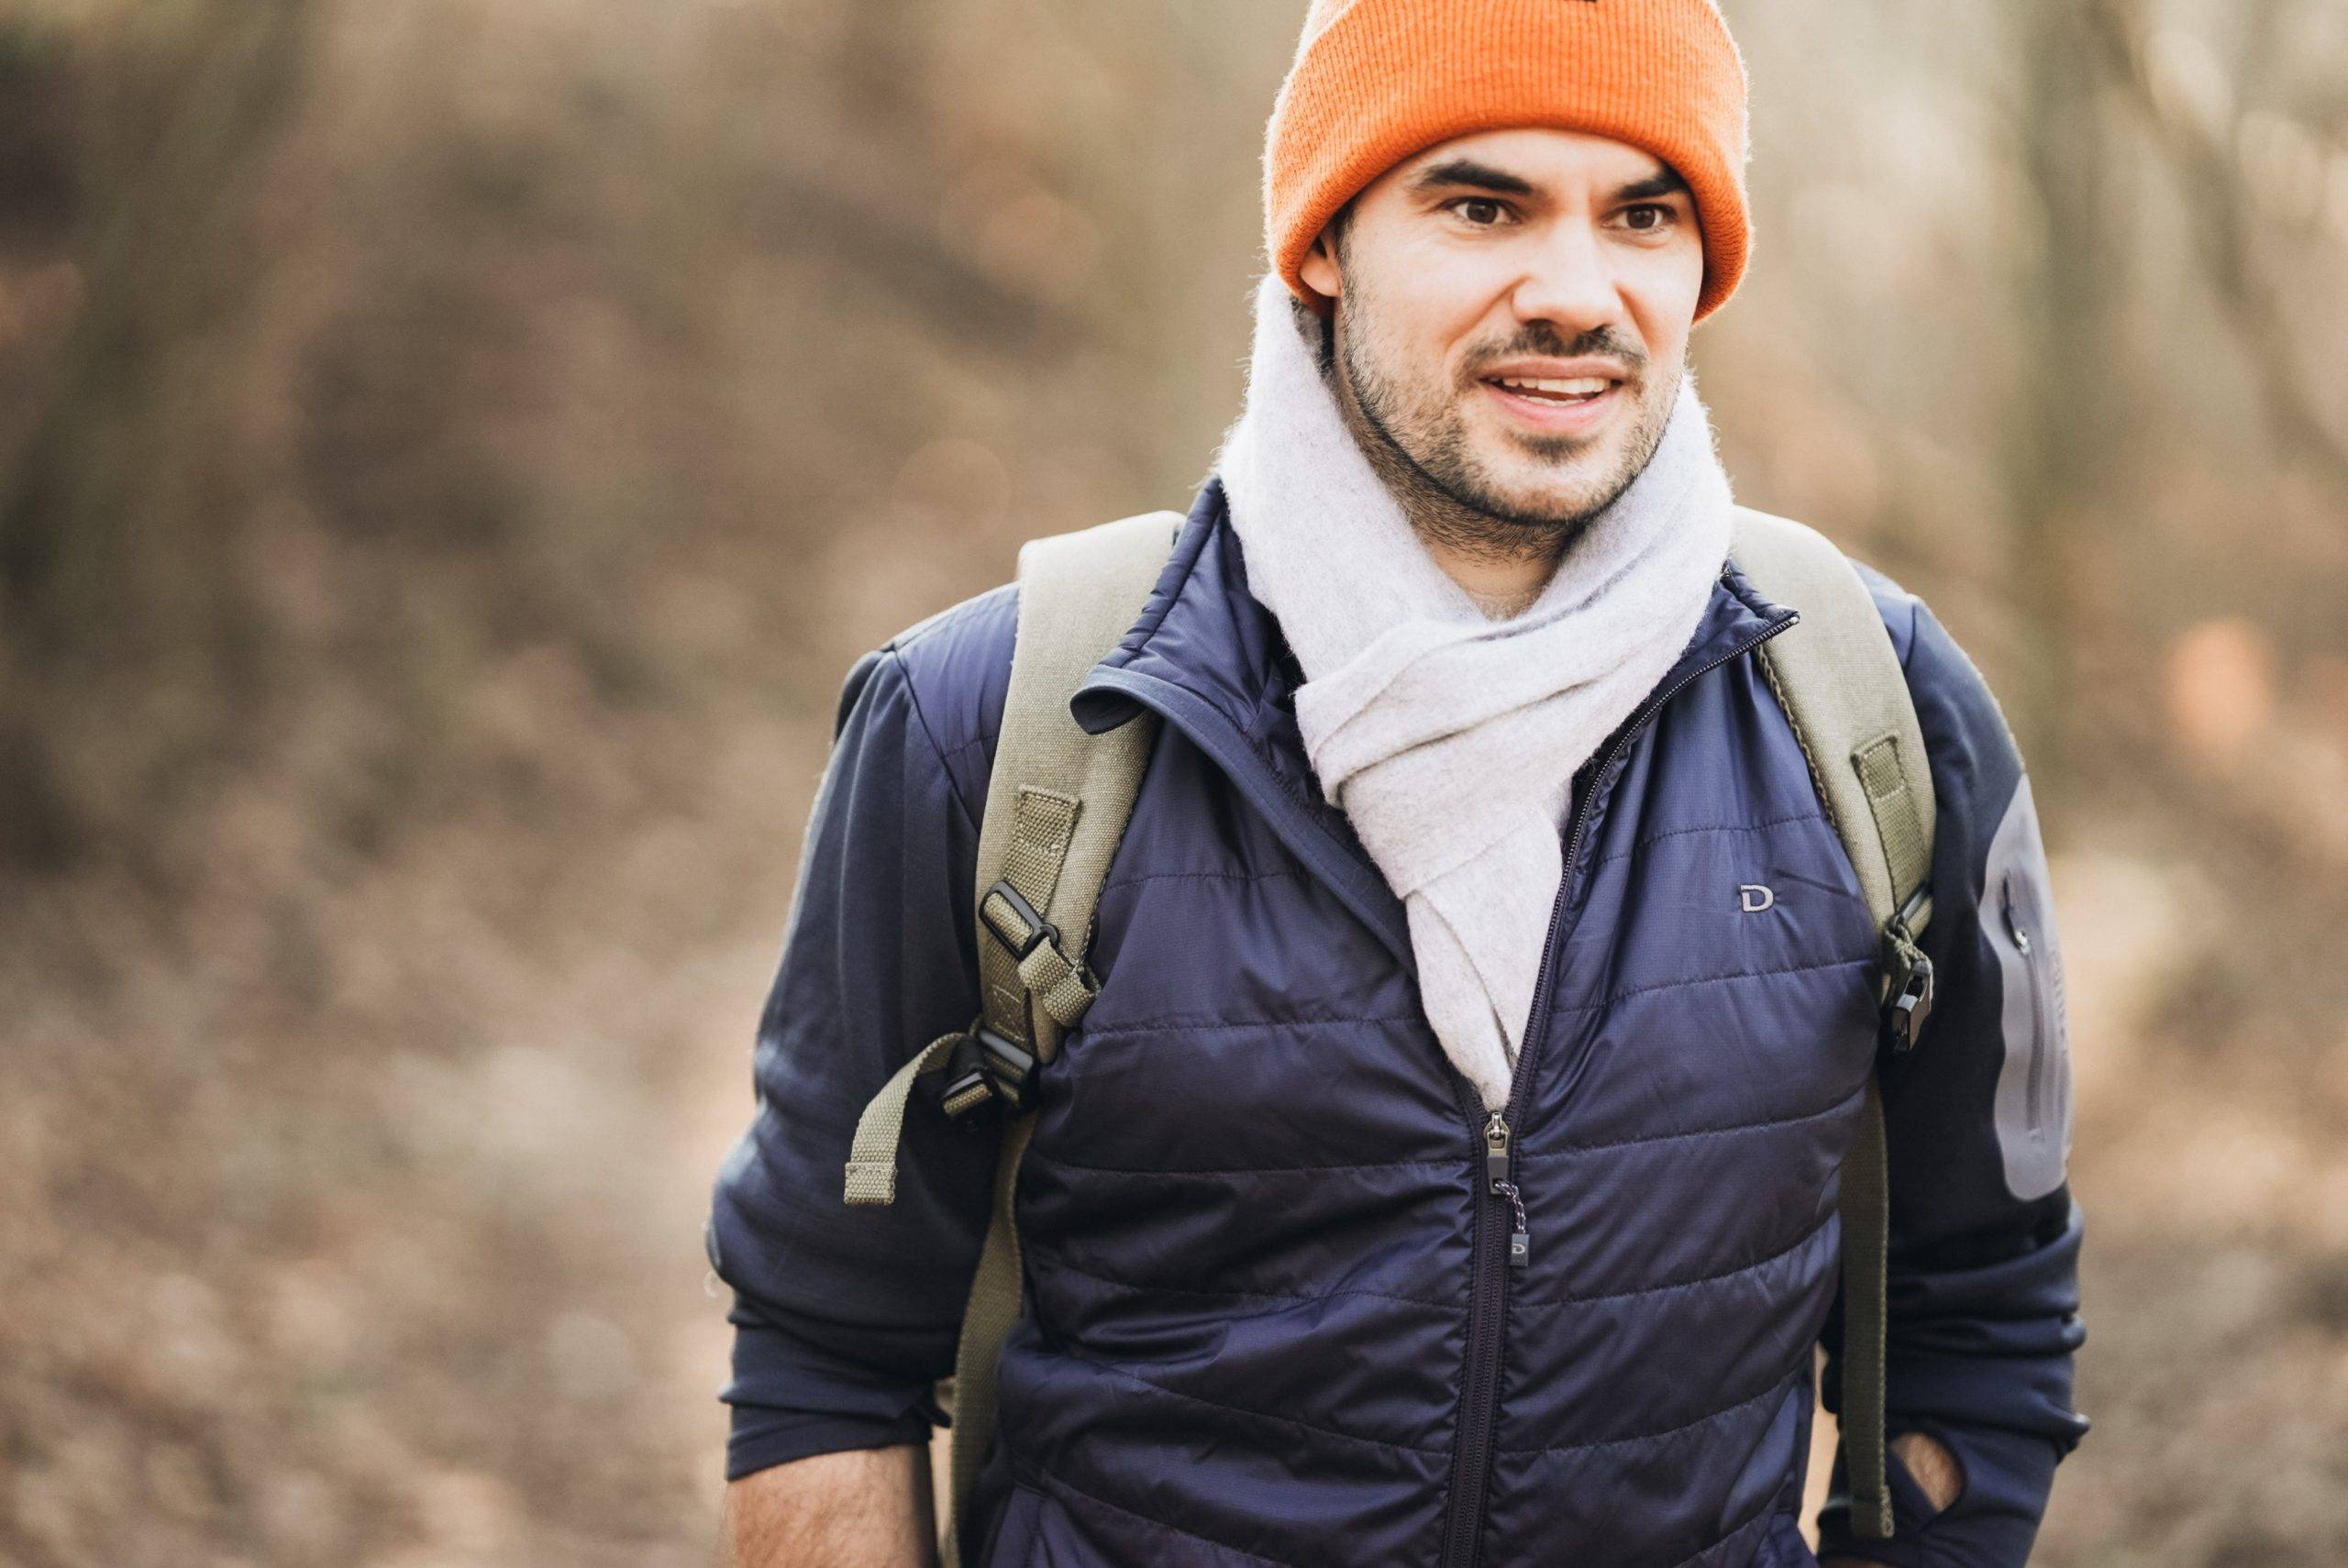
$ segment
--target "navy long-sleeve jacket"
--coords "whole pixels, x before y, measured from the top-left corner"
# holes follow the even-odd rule
[[[1037,1082],[1039,1115],[1018,1191],[1030,1308],[1004,1351],[997,1446],[969,1528],[992,1568],[1036,1564],[1796,1564],[1816,1345],[1828,1347],[1827,1403],[1837,1398],[1839,1176],[1876,1045],[1873,918],[1752,650],[1791,621],[1730,566],[1678,664],[1575,781],[1568,868],[1510,1104],[1483,1108],[1419,1013],[1402,908],[1310,774],[1292,713],[1297,668],[1257,602],[1213,480],[1202,489],[1148,607],[1079,691],[1073,711],[1096,732],[1150,710],[1163,727],[1102,897],[1091,956],[1102,995]],[[732,1476],[816,1452],[926,1441],[986,1221],[996,1126],[914,1098],[892,1207],[846,1207],[841,1175],[857,1114],[905,1058],[977,1012],[973,864],[1013,642],[1016,590],[1008,584],[928,618],[859,658],[847,679],[755,1057],[757,1112],[717,1177],[710,1257],[735,1292]],[[2024,1562],[2058,1461],[2087,1430],[2071,1403],[2080,1219],[2064,1176],[2072,1122],[2060,956],[2045,858],[2021,756],[1980,675],[1921,600],[1864,568],[1914,695],[1938,793],[1931,954],[1938,998],[1914,1052],[1880,1060],[1892,1164],[1889,1426],[1940,1437],[1966,1473],[1960,1499],[1935,1517],[1895,1463],[1898,1540],[1850,1540],[1839,1507],[1822,1516],[1822,1549],[1947,1568]],[[1481,1182],[1490,1110],[1508,1121],[1522,1220]]]

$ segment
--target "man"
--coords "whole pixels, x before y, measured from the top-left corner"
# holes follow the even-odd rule
[[[1733,293],[1748,251],[1744,67],[1710,0],[1316,0],[1267,147],[1268,253],[1247,399],[1144,613],[1077,694],[1076,716],[1097,731],[1146,707],[1165,721],[1101,901],[1090,957],[1102,991],[1047,1068],[1018,1194],[1031,1308],[1002,1355],[998,1438],[971,1536],[991,1565],[1779,1565],[1813,1561],[1799,1532],[1817,1342],[1837,1345],[1835,1182],[1877,1045],[1873,922],[1755,649],[1790,621],[1726,559],[1732,501],[1685,359],[1690,328]],[[977,1010],[971,902],[977,836],[1011,657],[1014,587],[933,615],[858,660],[847,678],[757,1059],[759,1112],[718,1179],[711,1257],[737,1294],[730,1531],[741,1564],[917,1564],[931,1549],[925,1453],[987,1214],[994,1145],[925,1103],[908,1115],[892,1207],[843,1207],[838,1176],[858,1110],[903,1061]],[[1927,950],[1938,995],[1914,1050],[1878,1064],[1893,1166],[1889,1386],[1895,1536],[1860,1539],[1838,1501],[1820,1517],[1824,1561],[1983,1565],[2025,1561],[2058,1463],[2087,1429],[2070,1403],[2080,1218],[2067,1188],[2068,1066],[2045,858],[2021,761],[1981,678],[1922,601],[1863,568],[1913,695],[1938,796]],[[1480,1242],[1488,1154],[1504,1160],[1508,1263]]]

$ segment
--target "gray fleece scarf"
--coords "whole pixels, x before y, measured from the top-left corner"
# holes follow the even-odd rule
[[[1562,825],[1576,770],[1655,688],[1691,638],[1727,554],[1733,498],[1689,373],[1649,464],[1576,541],[1534,604],[1512,619],[1492,621],[1429,553],[1354,439],[1287,286],[1270,274],[1258,285],[1250,378],[1243,414],[1226,435],[1217,463],[1253,595],[1276,617],[1307,679],[1296,692],[1296,718],[1312,769],[1405,906],[1423,1009],[1445,1050],[1492,1110],[1504,1105],[1525,1029],[1562,867]]]

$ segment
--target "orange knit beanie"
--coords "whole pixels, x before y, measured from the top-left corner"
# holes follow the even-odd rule
[[[1695,320],[1723,304],[1741,277],[1752,241],[1743,174],[1748,152],[1745,69],[1714,0],[1312,0],[1296,56],[1269,120],[1265,158],[1267,248],[1272,265],[1298,295],[1325,315],[1331,304],[1300,279],[1299,267],[1325,224],[1353,195],[1399,161],[1439,142],[1477,131],[1536,125],[1585,131],[1644,147],[1672,167],[1689,186],[1704,242],[1705,271]]]

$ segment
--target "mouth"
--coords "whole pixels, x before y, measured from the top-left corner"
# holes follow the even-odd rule
[[[1604,421],[1622,400],[1623,380],[1607,376],[1540,377],[1510,375],[1485,377],[1479,383],[1506,414],[1524,426],[1545,433],[1571,433],[1588,431]]]

